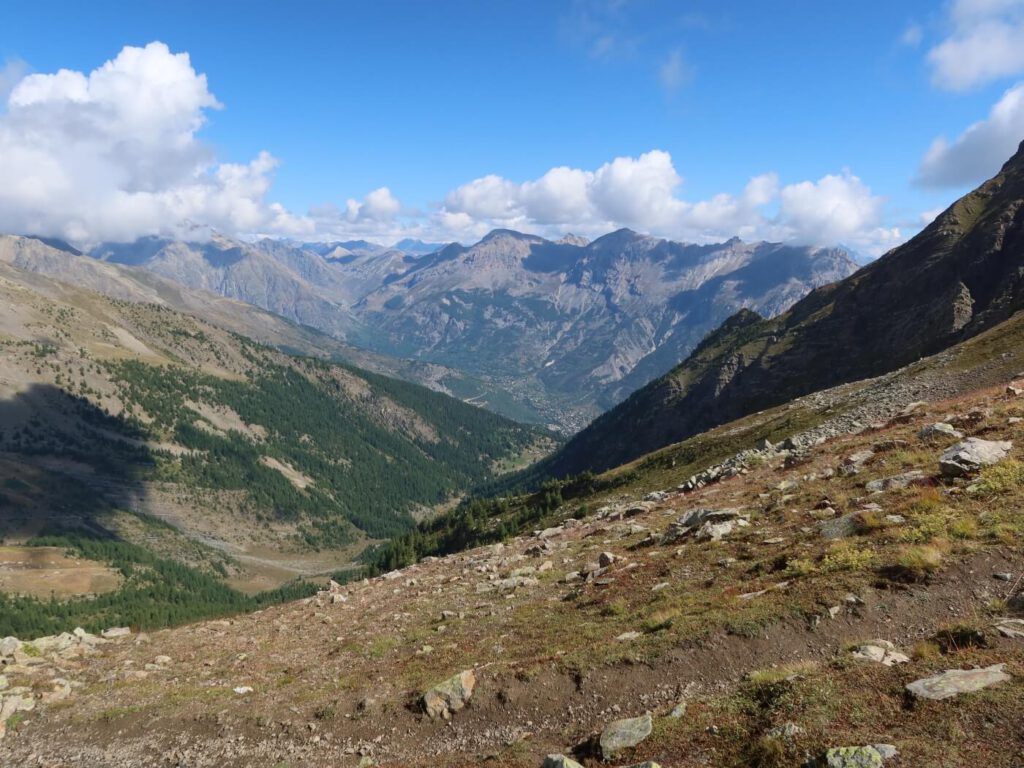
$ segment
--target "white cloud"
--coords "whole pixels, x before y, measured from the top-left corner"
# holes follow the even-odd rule
[[[203,75],[195,71],[187,53],[174,53],[157,41],[142,48],[126,47],[113,59],[89,73],[70,70],[28,75],[18,69],[0,117],[0,231],[55,235],[83,245],[106,239],[122,241],[148,234],[194,237],[214,229],[233,235],[264,234],[313,239],[363,237],[389,243],[402,237],[471,240],[498,226],[551,235],[570,231],[596,236],[622,226],[680,240],[707,242],[738,235],[747,239],[767,238],[824,245],[842,242],[874,254],[900,235],[881,226],[883,202],[850,173],[782,187],[775,173],[754,176],[739,193],[723,192],[695,202],[679,196],[683,181],[668,152],[656,149],[634,157],[617,157],[593,170],[557,166],[536,178],[518,182],[495,175],[482,176],[450,191],[431,214],[405,208],[389,187],[383,186],[341,205],[323,204],[301,216],[268,199],[277,160],[265,151],[246,163],[222,163],[199,135],[209,111],[222,108]]]
[[[1009,89],[993,107],[987,118],[968,127],[961,135],[951,142],[942,137],[935,139],[922,160],[917,175],[918,183],[931,187],[954,187],[974,185],[994,175],[1009,156],[1013,155],[1024,138],[1024,82]]]
[[[872,194],[870,189],[857,177],[845,172],[839,175],[827,175],[816,182],[806,181],[786,186],[780,191],[780,208],[777,227],[782,239],[804,241],[816,244],[847,244],[874,256],[901,242],[901,234],[898,228],[881,227],[883,199]]]
[[[221,108],[203,74],[196,73],[187,53],[172,53],[164,43],[154,42],[142,48],[127,46],[113,59],[89,73],[63,69],[55,73],[20,76],[7,95],[6,111],[0,114],[0,214],[0,231],[29,232],[63,237],[83,244],[105,239],[125,240],[146,234],[194,233],[196,224],[235,233],[276,227],[293,234],[310,231],[312,224],[264,201],[277,161],[265,151],[247,164],[217,163],[210,148],[195,136],[206,120],[206,110]]]
[[[882,226],[883,202],[857,177],[847,173],[780,187],[776,173],[752,177],[740,194],[721,193],[699,202],[686,201],[676,194],[683,181],[667,152],[655,150],[636,157],[618,157],[593,171],[563,167],[554,168],[537,179],[518,183],[492,174],[466,183],[449,193],[432,223],[448,237],[468,240],[493,228],[513,228],[551,236],[567,231],[596,236],[622,226],[669,238],[698,242],[718,241],[737,235],[746,239],[764,238],[819,245],[845,244],[875,256],[902,241],[899,229]]]
[[[933,80],[938,86],[952,90],[963,90],[1001,78],[1024,72],[1024,0],[953,0],[949,7],[949,22],[951,29],[949,36],[928,52],[928,60],[933,70]]]
[[[662,86],[666,91],[673,92],[690,82],[693,76],[693,70],[684,59],[681,49],[677,48],[670,52],[668,56],[659,67],[659,79]]]

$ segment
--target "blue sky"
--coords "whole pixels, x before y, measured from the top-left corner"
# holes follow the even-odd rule
[[[995,157],[1024,137],[1024,109],[1011,102],[985,133],[928,154],[938,136],[954,143],[970,125],[984,120],[1024,74],[1013,45],[1024,36],[1024,3],[1013,0],[958,0],[954,2],[660,2],[649,0],[574,2],[207,2],[166,3],[42,2],[9,5],[0,32],[1,94],[12,98],[0,120],[0,142],[50,155],[57,172],[76,166],[62,185],[49,178],[24,183],[36,204],[0,197],[0,226],[38,229],[84,241],[174,230],[184,220],[242,234],[264,233],[313,238],[361,236],[384,240],[403,235],[471,239],[491,226],[513,226],[549,234],[574,228],[591,235],[622,225],[689,240],[735,235],[819,242],[841,241],[874,254],[914,233],[923,218],[999,167]],[[54,139],[57,148],[24,146],[34,124],[78,125],[83,105],[117,111],[128,93],[58,93],[39,81],[18,89],[23,77],[72,70],[88,75],[129,46],[142,48],[157,40],[166,45],[144,69],[132,88],[161,88],[159,59],[185,53],[194,76],[206,75],[205,94],[193,94],[165,114],[166,124],[125,125],[120,119]],[[224,191],[218,168],[248,168],[241,190]],[[128,140],[139,154],[128,169],[111,159]],[[554,167],[575,172],[537,184]],[[70,210],[66,220],[41,206]],[[158,144],[181,143],[178,156]],[[68,206],[71,194],[93,201]],[[991,44],[1005,33],[1007,49]],[[148,197],[125,202],[142,188]],[[24,171],[27,161],[0,175]]]

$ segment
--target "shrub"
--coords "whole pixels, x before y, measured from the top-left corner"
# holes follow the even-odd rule
[[[1005,494],[1024,489],[1024,462],[1012,459],[986,467],[982,469],[975,485],[975,489],[977,493],[988,496]]]
[[[939,569],[942,562],[942,552],[938,547],[929,545],[906,547],[900,552],[895,562],[889,569],[891,576],[897,580],[911,582],[922,582]]]
[[[839,542],[833,546],[823,558],[820,565],[820,570],[825,573],[860,570],[872,567],[875,563],[875,554],[869,550],[860,549],[848,542]]]

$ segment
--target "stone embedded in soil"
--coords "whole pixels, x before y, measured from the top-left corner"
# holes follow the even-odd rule
[[[113,627],[101,632],[101,636],[105,639],[114,639],[131,635],[131,629],[127,627]]]
[[[926,477],[925,472],[918,470],[913,470],[897,475],[867,482],[864,489],[871,493],[878,493],[893,490],[897,490],[906,488],[913,484],[923,481]]]
[[[826,753],[825,758],[827,768],[881,768],[884,761],[880,752],[874,746],[849,746],[829,749]]]
[[[609,759],[622,750],[634,747],[648,737],[652,730],[652,719],[649,713],[639,717],[616,720],[606,726],[600,736],[599,743],[602,755],[605,759]]]
[[[918,433],[918,438],[927,441],[946,439],[958,440],[963,438],[963,434],[957,430],[950,424],[943,422],[939,422],[927,426],[921,429]]]
[[[561,754],[552,754],[547,756],[542,764],[542,768],[584,768],[581,764]]]
[[[476,682],[476,678],[473,670],[467,670],[455,675],[426,692],[422,698],[422,704],[425,712],[432,720],[439,717],[446,720],[450,718],[452,714],[464,708],[471,698]]]
[[[908,691],[918,697],[933,700],[941,700],[965,693],[974,692],[1011,679],[1004,671],[1005,664],[997,664],[986,668],[966,670],[953,669],[932,677],[920,679],[905,685]]]
[[[876,640],[858,646],[853,652],[853,658],[880,663],[886,666],[892,666],[896,664],[909,663],[911,659],[906,655],[896,650],[891,642]]]
[[[846,538],[856,534],[859,527],[859,512],[852,512],[843,515],[837,518],[820,521],[818,524],[819,530],[822,536],[827,539],[833,539]]]
[[[986,466],[993,465],[1004,459],[1013,447],[1012,441],[990,441],[977,438],[968,438],[951,447],[942,454],[939,461],[940,470],[943,476],[950,477],[960,477],[968,475]]]
[[[1012,639],[1024,639],[1024,619],[1003,618],[997,621],[995,625],[996,630],[1003,636]]]

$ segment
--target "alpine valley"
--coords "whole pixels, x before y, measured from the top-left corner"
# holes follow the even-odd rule
[[[683,244],[620,230],[591,242],[571,235],[556,242],[500,229],[470,247],[451,244],[430,252],[431,245],[406,241],[388,249],[363,242],[304,244],[265,240],[247,244],[216,235],[200,243],[149,238],[128,244],[103,244],[89,252],[96,259],[140,268],[192,289],[203,289],[252,304],[380,355],[440,366],[454,372],[434,377],[435,387],[508,416],[572,433],[647,382],[668,371],[710,331],[741,307],[769,317],[779,314],[811,290],[851,275],[858,267],[846,251],[734,240],[714,245]]]

